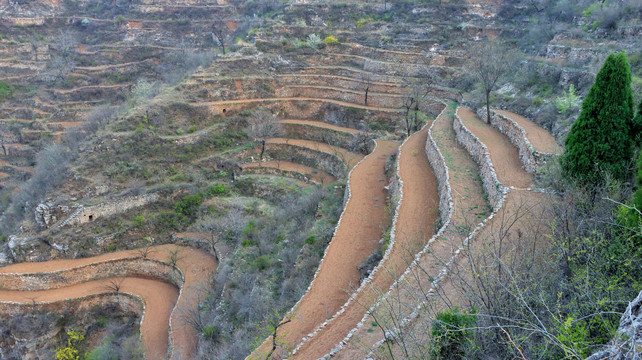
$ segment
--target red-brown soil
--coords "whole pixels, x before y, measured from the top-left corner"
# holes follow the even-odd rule
[[[428,130],[428,126],[413,135],[402,146],[399,161],[399,171],[403,187],[403,194],[396,227],[396,241],[390,254],[383,264],[384,268],[376,273],[371,283],[365,287],[348,306],[345,311],[332,321],[301,347],[292,358],[297,359],[316,359],[326,354],[352,330],[362,318],[366,311],[377,299],[381,292],[385,292],[396,279],[406,268],[416,253],[425,246],[428,240],[432,236],[435,223],[439,215],[438,210],[439,200],[436,180],[433,174],[424,151]]]
[[[459,108],[456,113],[461,119],[466,127],[484,143],[487,147],[499,181],[506,186],[513,186],[519,188],[528,188],[532,183],[532,175],[524,171],[520,161],[517,148],[513,146],[508,137],[502,134],[491,126],[482,121],[468,108]]]
[[[423,274],[421,270],[413,272],[421,276],[411,276],[406,278],[400,287],[400,292],[388,297],[387,304],[379,308],[387,307],[399,309],[407,314],[416,306],[421,299],[416,296],[422,291],[427,291],[432,285],[432,281],[428,276],[435,277],[452,253],[453,247],[478,223],[489,214],[481,212],[488,210],[488,205],[484,199],[480,181],[477,176],[478,168],[465,150],[457,144],[454,131],[452,127],[452,117],[443,115],[435,120],[432,135],[443,156],[448,167],[454,208],[452,224],[448,229],[429,249],[431,253],[423,255],[419,264],[420,268],[426,270],[429,274]],[[383,338],[381,330],[371,325],[376,320],[370,315],[365,322],[335,357],[341,359],[350,359],[361,358],[370,351],[372,345]],[[404,195],[413,200],[414,195],[406,195],[406,180],[404,180]],[[404,220],[401,212],[402,208],[400,212],[398,227],[402,225]]]
[[[384,168],[386,161],[398,148],[398,143],[386,141],[377,141],[377,148],[352,170],[349,182],[351,197],[344,209],[340,222],[309,291],[300,301],[294,309],[292,322],[279,328],[279,335],[287,346],[294,347],[304,337],[337,311],[347,301],[350,290],[358,286],[359,273],[357,268],[377,247],[389,220],[389,215],[386,208],[386,192],[384,188],[387,184]],[[271,336],[250,357],[264,358],[271,347]]]
[[[191,309],[196,309],[204,288],[209,285],[210,276],[214,274],[217,264],[212,257],[199,250],[175,245],[161,245],[150,248],[149,258],[169,262],[173,253],[176,252],[178,259],[176,265],[182,272],[185,279],[178,302],[170,295],[169,288],[176,292],[175,287],[160,281],[147,280],[133,277],[126,279],[127,289],[133,289],[131,293],[140,297],[146,305],[146,312],[141,330],[149,359],[163,358],[167,350],[168,338],[168,325],[171,317],[172,336],[174,347],[173,355],[179,354],[180,359],[191,359],[198,338],[195,330],[183,321],[183,314]],[[62,271],[94,263],[117,259],[142,256],[138,250],[127,250],[100,255],[95,257],[70,260],[57,260],[35,263],[21,263],[0,268],[0,273],[29,273]],[[71,299],[86,295],[107,292],[104,285],[108,279],[77,284],[58,289],[39,292],[25,291],[13,291],[5,297],[4,290],[0,292],[0,301],[18,301],[13,299],[21,298],[31,302],[31,298],[37,297],[37,301],[48,302],[64,299]],[[176,305],[176,311],[172,312]]]
[[[550,153],[557,154],[561,153],[561,148],[550,133],[530,120],[520,115],[508,111],[495,109],[494,111],[507,117],[513,120],[525,130],[527,138],[536,150],[543,153]]]
[[[170,315],[178,296],[178,289],[168,283],[136,277],[125,277],[122,282],[120,292],[136,296],[143,300],[145,307],[145,314],[141,327],[142,339],[145,345],[147,357],[151,359],[165,358],[168,345],[168,332]],[[22,291],[0,290],[0,299],[4,302],[14,302],[26,304],[32,303],[32,299],[37,302],[53,302],[82,297],[95,294],[111,292],[109,280],[95,280],[56,289],[37,291]]]

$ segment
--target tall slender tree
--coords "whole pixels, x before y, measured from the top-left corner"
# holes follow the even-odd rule
[[[606,173],[616,179],[626,181],[629,175],[630,163],[633,157],[637,127],[633,121],[634,109],[633,95],[630,87],[632,77],[630,68],[625,52],[610,54],[597,75],[595,81],[583,102],[581,112],[577,120],[573,124],[565,142],[565,150],[561,160],[561,165],[565,176],[575,179],[585,185],[597,185],[603,182]]]

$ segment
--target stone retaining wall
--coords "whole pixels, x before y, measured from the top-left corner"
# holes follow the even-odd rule
[[[301,164],[310,167],[322,170],[338,178],[342,178],[347,173],[347,166],[341,158],[336,154],[331,154],[321,151],[291,144],[281,144],[267,143],[265,149],[264,160],[276,159],[284,161],[289,161]],[[260,149],[251,149],[243,152],[239,153],[239,161],[244,163],[247,162],[254,162],[259,160],[260,153]]]
[[[143,194],[145,195],[134,196],[130,196],[105,202],[94,206],[82,207],[79,211],[75,212],[72,216],[65,220],[61,226],[69,224],[70,225],[76,225],[93,221],[99,217],[106,217],[125,212],[133,208],[143,206],[155,201],[159,198],[159,194]]]
[[[121,292],[117,293],[111,292],[105,292],[107,293],[95,294],[73,299],[68,299],[52,302],[41,303],[29,303],[0,302],[0,313],[12,316],[17,316],[23,314],[28,311],[43,311],[51,313],[60,313],[66,310],[82,315],[87,314],[92,308],[99,307],[114,306],[118,307],[119,312],[131,313],[135,313],[142,317],[144,310],[144,304],[139,298],[133,295]]]
[[[479,166],[480,175],[482,182],[482,186],[488,197],[489,202],[494,210],[501,207],[503,197],[507,190],[498,180],[487,147],[471,132],[465,126],[459,117],[455,112],[455,118],[453,126],[456,134],[457,141],[468,151],[472,158]]]
[[[311,180],[309,176],[302,173],[296,171],[282,170],[277,168],[260,166],[262,167],[255,166],[242,168],[242,174],[247,175],[247,174],[268,175],[272,175],[292,178],[301,181],[308,183],[312,183],[316,184],[316,182]]]
[[[360,78],[361,73],[349,73],[350,76],[329,74],[288,74],[271,77],[220,78],[212,78],[194,79],[192,82],[181,85],[181,89],[197,91],[207,90],[211,92],[214,91],[221,91],[221,93],[237,92],[240,94],[253,92],[258,93],[271,94],[276,89],[291,85],[310,86],[328,86],[342,88],[347,90],[362,91],[365,89],[365,82]],[[383,83],[372,75],[369,91],[393,94],[399,94],[403,93],[404,88],[400,83],[396,82]]]
[[[345,188],[343,209],[336,226],[335,227],[332,238],[336,235],[336,233],[340,226],[348,204],[351,198],[350,184],[350,180],[352,172],[362,162],[367,158],[364,157],[351,169],[347,177],[347,180]],[[296,314],[296,310],[299,304],[307,294],[308,294],[314,283],[322,266],[323,263],[326,259],[329,246],[327,246],[325,250],[322,258],[313,277],[313,278],[305,292],[297,302],[291,309],[284,317],[285,318],[294,314]],[[377,144],[375,140],[375,145],[373,148],[372,152],[376,151]],[[302,339],[302,342],[305,342],[310,335],[308,335]]]
[[[301,139],[324,143],[331,145],[348,149],[350,146],[351,138],[350,133],[327,128],[323,128],[311,125],[294,123],[282,123],[282,126],[286,134],[286,137],[296,139]]]
[[[443,162],[435,165],[442,169],[443,173],[439,175],[435,172],[436,177],[440,194],[440,212],[443,208],[444,213],[441,213],[442,225],[438,232],[430,239],[423,249],[414,256],[414,260],[402,275],[389,288],[385,295],[380,298],[375,304],[371,306],[361,320],[346,336],[342,341],[338,344],[327,354],[322,358],[327,359],[342,350],[358,330],[367,322],[371,312],[382,305],[388,295],[409,275],[412,268],[417,266],[417,263],[425,253],[428,253],[431,245],[442,236],[446,228],[451,224],[451,220],[454,209],[449,183],[443,184],[440,182],[449,179],[448,170],[444,159],[440,152],[436,153],[432,152],[427,158],[433,167],[432,161]],[[394,244],[395,232],[399,209],[401,205],[401,200],[395,211],[395,216],[393,220],[393,229],[391,232],[391,239],[389,247],[381,261],[359,288],[342,308],[340,313],[344,311],[345,307],[352,301],[363,287],[369,285],[375,273],[382,267],[390,252]],[[428,143],[432,143],[431,148],[437,146],[430,133],[434,122],[430,126],[426,145],[427,153],[429,147]],[[397,166],[397,178],[399,181],[400,193],[403,197],[403,183],[399,176],[399,169]],[[446,204],[447,207],[442,207],[442,198],[451,199]],[[444,106],[438,117],[443,116],[448,107]],[[444,195],[441,191],[445,191]]]
[[[454,207],[454,203],[452,199],[452,194],[449,179],[449,174],[445,159],[438,147],[432,135],[434,125],[437,120],[435,120],[429,129],[428,138],[425,147],[425,152],[434,174],[437,180],[440,199],[439,204],[440,213],[442,224],[446,224],[448,220],[452,217],[452,211]],[[441,112],[447,110],[447,105]]]
[[[533,147],[527,138],[525,130],[514,121],[492,110],[490,111],[490,124],[508,137],[512,144],[516,146],[519,152],[519,157],[523,168],[530,173],[534,172],[535,166],[535,160],[533,154],[535,151]],[[485,121],[487,118],[485,108],[480,108],[477,112],[477,116]]]
[[[115,277],[138,276],[169,282],[181,288],[184,282],[183,275],[175,268],[156,259],[136,257],[129,257],[93,263],[82,266],[59,271],[24,274],[0,273],[0,289],[24,291],[44,290],[61,288],[72,284]]]
[[[323,98],[361,105],[365,105],[365,92],[362,90],[351,90],[338,88],[303,86],[298,86],[289,86],[279,89],[275,92],[277,97],[296,97],[319,98]],[[375,107],[379,107],[391,109],[402,108],[403,102],[401,95],[380,93],[375,93],[370,91],[368,95],[368,106]]]
[[[526,131],[515,121],[501,114],[491,110],[491,125],[499,130],[502,134],[506,135],[509,139],[519,150],[519,155],[522,166],[527,172],[532,173],[536,170],[536,168],[555,156],[555,154],[543,153],[536,150],[529,141],[526,135]],[[477,112],[478,116],[482,119],[486,119],[485,109],[479,109]],[[483,117],[479,115],[483,113]]]

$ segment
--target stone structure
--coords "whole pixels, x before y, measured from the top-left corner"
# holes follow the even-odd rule
[[[183,275],[174,267],[155,259],[138,257],[138,256],[97,262],[61,271],[24,274],[0,273],[0,289],[26,291],[45,290],[59,288],[82,282],[116,277],[133,276],[139,276],[169,282],[181,288],[184,282]]]
[[[512,144],[516,146],[519,152],[519,155],[522,166],[527,172],[532,173],[536,170],[536,168],[555,156],[555,154],[543,153],[536,150],[529,141],[526,135],[526,131],[518,124],[513,120],[501,114],[491,110],[490,124],[508,137]],[[484,109],[480,108],[477,112],[478,117],[481,119],[486,119]]]
[[[143,194],[145,195],[133,196],[128,196],[121,199],[117,199],[92,206],[86,207],[82,207],[82,206],[59,226],[70,225],[76,225],[90,222],[100,217],[106,217],[125,212],[133,208],[143,206],[158,200],[160,196],[157,194]]]
[[[462,145],[467,150],[471,157],[479,166],[479,170],[483,188],[488,196],[489,202],[494,210],[500,208],[502,204],[503,198],[507,190],[499,181],[498,179],[487,148],[474,134],[467,129],[462,121],[456,113],[455,119],[453,124],[458,143]]]
[[[598,352],[587,358],[587,360],[630,360],[639,359],[642,346],[642,290],[639,294],[628,306],[620,321],[619,327],[614,338],[605,348]]]

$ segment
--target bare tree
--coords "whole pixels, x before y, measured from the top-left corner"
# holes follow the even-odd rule
[[[411,132],[417,130],[419,125],[419,113],[420,107],[428,93],[428,89],[425,85],[420,83],[417,81],[410,81],[403,97],[403,102],[402,106],[404,110],[404,119],[407,136],[410,136]]]
[[[372,74],[368,72],[362,72],[360,76],[361,83],[364,90],[365,95],[364,98],[364,105],[368,106],[368,95],[369,91],[372,81]]]
[[[225,54],[225,44],[231,32],[230,28],[227,25],[227,23],[222,14],[216,14],[213,22],[211,27],[212,31],[211,32],[212,40],[214,43],[218,43],[221,47],[223,55]]]
[[[104,287],[107,291],[116,292],[114,293],[119,293],[122,287],[122,285],[124,281],[124,277],[113,277],[109,279],[108,279]]]
[[[487,41],[479,43],[472,48],[470,54],[470,61],[468,65],[470,72],[480,84],[484,93],[487,113],[487,117],[486,122],[490,123],[490,95],[502,78],[513,70],[516,64],[516,53],[498,41]]]
[[[275,115],[272,114],[266,110],[261,109],[256,111],[255,111],[249,120],[249,125],[248,132],[254,140],[261,143],[260,161],[262,161],[265,149],[266,140],[279,135],[282,133],[282,127]]]
[[[202,239],[208,242],[214,254],[216,261],[219,261],[219,256],[217,251],[216,246],[220,241],[220,237],[217,233],[221,231],[222,229],[219,218],[209,217],[200,222],[198,226],[200,230],[208,233],[208,236]]]

